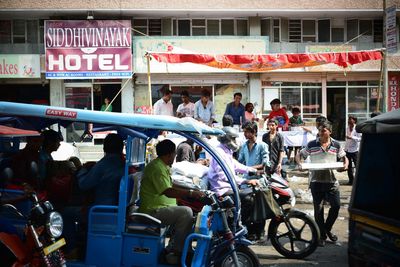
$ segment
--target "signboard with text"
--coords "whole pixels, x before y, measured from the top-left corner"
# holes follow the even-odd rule
[[[388,90],[388,94],[387,98],[388,102],[387,111],[391,111],[399,108],[400,106],[400,97],[399,99],[400,91],[400,87],[399,89],[400,83],[400,73],[398,72],[389,72],[388,77],[389,86]]]
[[[45,22],[45,32],[44,32],[46,55],[46,78],[51,79],[89,79],[128,78],[132,76],[131,30],[131,22],[128,20],[50,20]]]
[[[397,39],[396,18],[396,6],[392,6],[386,9],[386,48],[388,53],[396,53],[397,51]]]
[[[26,54],[20,55],[16,54],[0,55],[0,78],[40,78],[40,55],[30,55]]]

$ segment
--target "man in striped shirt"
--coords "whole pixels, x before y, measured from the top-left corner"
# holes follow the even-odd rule
[[[338,216],[340,207],[340,200],[339,183],[331,169],[325,169],[321,170],[315,170],[311,171],[311,178],[310,187],[313,198],[314,212],[314,216],[320,230],[320,246],[324,246],[327,237],[334,242],[338,240],[337,236],[331,232],[333,226]],[[340,171],[345,171],[348,165],[348,161],[345,153],[339,142],[331,138],[332,126],[328,121],[325,121],[320,124],[318,128],[318,135],[317,139],[309,142],[305,148],[301,150],[299,154],[296,155],[296,160],[300,170],[301,168],[302,159],[306,159],[309,155],[313,159],[330,159],[344,162],[343,167]],[[325,222],[324,215],[324,201],[327,201],[330,205],[328,216]]]

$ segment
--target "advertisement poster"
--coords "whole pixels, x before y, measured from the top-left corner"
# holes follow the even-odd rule
[[[40,55],[27,55],[29,54],[19,55],[15,54],[3,55],[0,54],[0,78],[40,78]]]
[[[400,73],[398,72],[389,72],[388,76],[389,80],[388,97],[388,102],[387,111],[391,111],[399,108],[400,107],[399,102],[399,97],[400,89],[399,91]]]
[[[131,29],[131,22],[128,20],[50,20],[45,22],[45,29],[44,36],[46,60],[46,78],[51,79],[91,79],[128,78],[132,76]]]

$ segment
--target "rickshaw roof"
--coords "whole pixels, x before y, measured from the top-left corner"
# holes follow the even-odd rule
[[[196,133],[210,135],[217,135],[225,133],[221,130],[216,128],[212,128],[191,118],[184,118],[180,119],[175,117],[158,115],[136,114],[97,111],[51,106],[5,102],[0,102],[0,117],[7,118],[11,117],[19,124],[19,128],[31,130],[40,130],[57,123],[65,127],[74,122],[92,123],[104,126],[119,126],[135,130],[145,134],[148,131],[160,130],[175,131],[190,133]],[[11,121],[6,119],[5,121]]]
[[[359,124],[357,124],[356,128],[357,132],[374,134],[389,133],[400,133],[400,109],[398,109],[393,111],[386,113],[380,115],[363,122]]]
[[[0,125],[0,137],[11,137],[30,136],[38,136],[40,135],[39,132],[31,130],[27,130],[11,127],[3,125]]]

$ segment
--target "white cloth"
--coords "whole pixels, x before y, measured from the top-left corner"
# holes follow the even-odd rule
[[[164,103],[166,102],[161,98],[155,103],[153,107],[154,111],[153,113],[156,115],[167,115],[172,116],[174,115],[173,110],[173,105],[171,101],[168,101],[168,103]]]
[[[346,136],[351,136],[351,140],[346,137],[346,141],[344,150],[347,152],[351,153],[358,152],[362,134],[357,132],[356,133],[355,127],[356,129],[356,125],[355,124],[352,131],[349,126],[346,131]]]
[[[209,100],[206,105],[206,107],[204,107],[200,99],[195,103],[194,114],[194,118],[199,120],[205,123],[209,123],[211,119],[215,119],[215,111],[214,107],[213,102]]]
[[[189,102],[189,103],[185,105],[184,103],[180,104],[177,109],[176,111],[177,113],[179,112],[185,114],[186,117],[194,117],[194,112],[195,104],[191,102]]]

